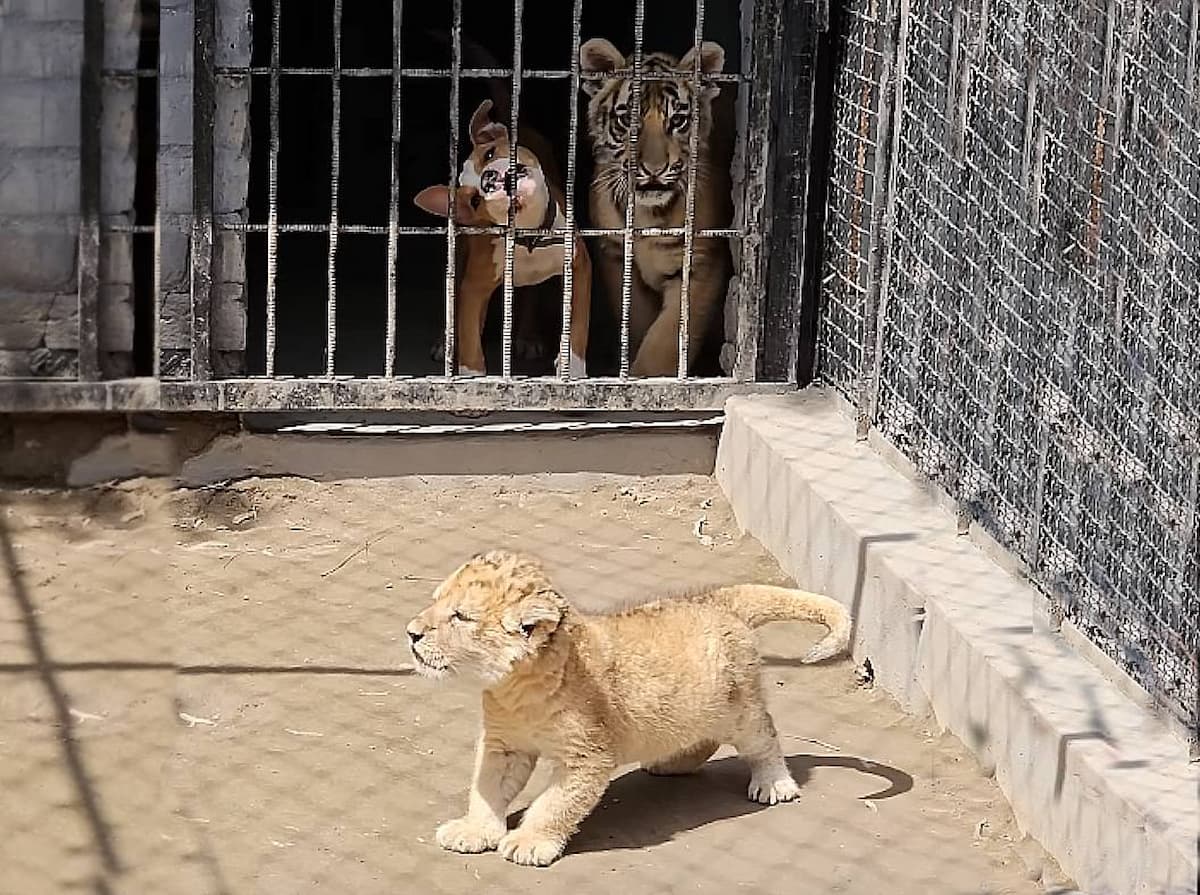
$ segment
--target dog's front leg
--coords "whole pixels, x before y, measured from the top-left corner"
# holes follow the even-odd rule
[[[590,324],[592,273],[592,263],[584,241],[582,237],[576,237],[576,248],[573,260],[571,309],[571,329],[569,341],[569,378],[583,378],[587,377],[586,362]],[[558,359],[558,368],[561,373],[562,361],[561,355]]]
[[[563,764],[559,766],[550,785],[528,808],[520,825],[501,839],[498,847],[501,854],[514,863],[533,866],[547,866],[561,856],[567,841],[585,817],[595,808],[608,785],[612,769],[611,764],[595,762],[587,764]]]
[[[509,805],[527,783],[537,760],[532,754],[508,751],[488,742],[481,736],[477,745],[476,762],[466,816],[442,824],[435,834],[439,845],[448,850],[464,853],[475,853],[495,849],[507,830],[507,813]]]
[[[470,269],[460,285],[456,310],[457,363],[459,376],[486,376],[486,363],[482,345],[483,327],[489,301],[498,283],[489,275],[473,275]]]

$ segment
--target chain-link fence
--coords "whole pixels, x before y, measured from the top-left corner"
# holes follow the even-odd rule
[[[1134,0],[955,0],[849,0],[842,14],[823,279],[820,373],[857,405],[862,432],[873,426],[957,500],[962,511],[1019,557],[1051,603],[1194,732],[1197,726],[1197,655],[1200,639],[1197,557],[1200,400],[1200,80],[1197,75],[1197,12],[1194,4],[1149,4]]]

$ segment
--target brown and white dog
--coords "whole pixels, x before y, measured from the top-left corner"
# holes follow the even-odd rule
[[[516,227],[529,229],[553,229],[565,226],[563,193],[548,144],[534,131],[522,126],[514,170],[510,172],[510,141],[507,127],[490,119],[491,100],[484,100],[473,115],[469,127],[472,150],[462,167],[456,194],[455,222],[461,226],[507,226],[510,197],[514,207]],[[505,279],[505,236],[469,233],[459,238],[458,283],[456,309],[457,368],[460,375],[486,375],[482,336],[490,298]],[[585,377],[591,294],[591,261],[582,237],[576,236],[572,260],[573,276],[569,377]],[[564,236],[517,235],[514,250],[514,286],[531,286],[563,274]],[[450,214],[448,186],[438,185],[423,189],[414,199],[416,206],[443,218]]]

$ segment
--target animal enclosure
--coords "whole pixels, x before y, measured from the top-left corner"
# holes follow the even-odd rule
[[[1200,472],[1200,300],[1200,81],[1197,74],[1198,6],[1121,2],[1046,3],[853,0],[840,6],[822,282],[820,369],[856,405],[861,433],[875,429],[955,499],[963,526],[974,520],[1018,559],[1046,596],[1052,620],[1069,620],[1174,715],[1197,749],[1200,630],[1197,527]]]
[[[795,384],[802,338],[794,279],[768,282],[768,258],[797,238],[789,227],[773,236],[769,197],[775,183],[792,184],[807,173],[806,139],[782,156],[772,150],[787,22],[794,22],[795,41],[812,46],[800,25],[813,9],[781,17],[778,0],[592,3],[374,4],[338,0],[292,6],[276,0],[206,0],[184,3],[91,0],[85,7],[81,107],[78,347],[62,343],[12,379],[43,381],[9,391],[18,403],[207,409],[604,407],[634,409],[717,407],[726,393]],[[463,199],[480,120],[505,139],[516,178],[500,192],[521,188],[517,151],[539,135],[549,155],[539,170],[551,192],[544,216],[529,224],[516,203],[497,220],[474,220],[459,206],[449,218],[418,206],[423,189],[439,186]],[[500,280],[490,301],[473,274],[483,245],[495,255]],[[523,269],[536,249],[556,251],[561,261],[532,284]],[[595,162],[614,128],[631,149]],[[481,332],[485,362],[463,363],[464,346]],[[114,118],[130,141],[114,152]],[[613,208],[595,207],[605,181]],[[588,48],[612,47],[614,62]]]

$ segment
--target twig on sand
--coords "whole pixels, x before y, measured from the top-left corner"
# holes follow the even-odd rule
[[[321,577],[328,577],[338,571],[359,555],[367,551],[373,545],[400,526],[398,525],[390,526],[367,540],[343,559],[336,565],[332,568],[322,573]]]

